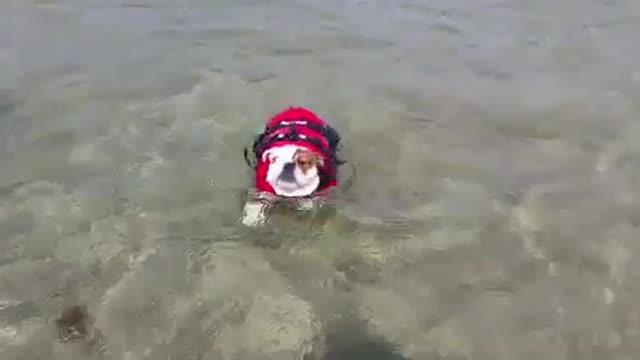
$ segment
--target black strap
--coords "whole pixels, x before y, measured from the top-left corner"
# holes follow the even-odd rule
[[[320,181],[318,185],[317,189],[322,189],[326,188],[326,187],[331,180],[335,178],[335,174],[327,174],[324,170],[319,168],[318,173]]]

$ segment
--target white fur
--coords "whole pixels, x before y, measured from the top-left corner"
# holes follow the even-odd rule
[[[276,160],[269,165],[269,169],[267,173],[266,180],[273,188],[277,195],[287,197],[301,197],[310,195],[318,186],[320,181],[317,169],[313,168],[308,171],[306,175],[296,166],[294,175],[298,184],[289,184],[278,181],[278,177],[284,167],[285,163],[293,161],[293,156],[297,150],[305,148],[294,145],[285,145],[272,148],[264,152],[263,159],[272,158]]]

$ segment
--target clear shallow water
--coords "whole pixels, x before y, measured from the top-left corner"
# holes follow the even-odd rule
[[[638,228],[640,224],[638,154],[640,94],[640,70],[637,66],[640,5],[633,1],[537,1],[272,1],[10,1],[0,6],[0,353],[5,359],[176,359],[289,358],[313,348],[327,359],[359,358],[464,359],[633,359],[639,350]],[[356,180],[337,202],[335,211],[319,219],[280,215],[268,231],[255,233],[238,226],[243,193],[250,180],[240,151],[266,116],[290,104],[307,105],[333,121],[345,137],[345,157],[358,168]],[[87,303],[104,338],[104,352],[56,342],[52,322],[65,304]]]

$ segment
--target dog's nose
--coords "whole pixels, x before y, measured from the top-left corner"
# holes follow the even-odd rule
[[[294,174],[295,164],[292,162],[287,162],[289,163],[285,163],[281,172],[280,176],[279,176],[281,180],[289,182],[295,182],[295,178]]]
[[[288,162],[284,164],[283,168],[283,172],[293,172],[293,171],[295,167],[295,163],[291,162]]]

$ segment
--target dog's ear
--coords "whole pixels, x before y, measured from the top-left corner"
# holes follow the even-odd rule
[[[316,152],[304,149],[299,149],[294,152],[293,159],[295,160],[297,159],[301,156],[310,160],[317,166],[322,167],[324,166],[324,160],[322,156]]]

